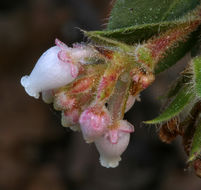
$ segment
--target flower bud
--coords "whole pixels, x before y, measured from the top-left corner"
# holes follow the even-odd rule
[[[25,90],[29,95],[39,99],[39,92],[55,89],[65,85],[73,81],[78,75],[81,68],[81,64],[86,64],[85,59],[91,56],[94,56],[96,51],[88,46],[82,45],[74,47],[76,48],[71,48],[66,45],[57,39],[56,38],[55,42],[57,46],[52,47],[42,54],[42,55],[37,62],[34,68],[29,76],[25,76],[21,78],[21,83]]]
[[[105,107],[93,106],[95,107],[90,107],[85,110],[81,115],[79,121],[82,132],[85,140],[89,143],[89,142],[93,142],[97,137],[99,137],[104,134],[107,129],[107,125],[108,127],[111,122],[111,118],[110,115],[108,111]]]
[[[100,159],[101,165],[107,168],[113,168],[118,166],[121,159],[121,155],[125,150],[128,145],[130,137],[130,133],[134,132],[134,126],[132,125],[128,122],[124,120],[119,120],[111,126],[110,127],[108,131],[103,135],[95,140],[95,144],[100,154]]]
[[[130,137],[130,133],[134,132],[134,126],[132,125],[128,122],[124,120],[119,120],[111,126],[111,128],[102,136],[95,140],[95,144],[100,154],[100,159],[101,165],[108,168],[111,167],[113,168],[118,166],[119,162],[121,159],[121,155],[125,150],[129,142]]]
[[[113,168],[118,166],[121,159],[121,154],[124,152],[128,145],[130,137],[130,133],[122,133],[124,132],[120,133],[119,134],[117,143],[114,144],[110,142],[110,141],[106,136],[102,136],[95,140],[95,144],[100,155],[100,161],[101,165],[107,168]]]
[[[65,85],[69,83],[74,80],[74,79],[71,74],[71,69],[69,64],[62,63],[58,58],[58,52],[60,51],[60,47],[54,46],[49,49],[40,57],[35,66],[33,70],[29,76],[26,76],[22,77],[21,82],[22,86],[24,87],[26,92],[31,96],[36,97],[34,98],[39,98],[39,94],[40,92],[48,90],[57,88]]]

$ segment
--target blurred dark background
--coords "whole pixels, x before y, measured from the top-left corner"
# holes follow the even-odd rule
[[[160,75],[154,85],[142,93],[142,101],[136,104],[125,116],[131,123],[135,125],[135,133],[132,134],[131,141],[128,148],[123,155],[119,167],[114,169],[108,169],[101,167],[98,160],[99,156],[93,144],[85,144],[80,133],[75,133],[61,126],[59,114],[53,111],[51,107],[40,100],[33,99],[26,94],[20,83],[20,78],[24,75],[30,73],[35,63],[39,57],[45,50],[54,45],[54,40],[56,37],[70,45],[74,42],[78,42],[86,40],[77,28],[81,28],[87,30],[95,30],[104,29],[111,6],[111,1],[106,0],[2,0],[0,2],[0,84],[1,88],[0,99],[0,190],[118,190],[201,190],[201,180],[194,175],[193,171],[187,169],[185,163],[186,157],[181,145],[181,141],[179,138],[170,145],[165,144],[159,141],[155,128],[141,125],[141,121],[150,119],[157,115],[159,111],[159,103],[158,96],[163,94],[166,90],[171,81],[182,68],[184,64],[180,64],[164,74]]]

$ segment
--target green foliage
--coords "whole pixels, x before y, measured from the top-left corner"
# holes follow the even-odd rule
[[[175,98],[163,113],[154,119],[149,121],[144,122],[147,124],[156,124],[161,123],[167,121],[172,118],[176,116],[182,112],[194,98],[194,96],[192,92],[188,90],[190,89],[186,86],[187,87],[183,87],[178,93]]]
[[[199,157],[197,156],[201,156],[201,120],[199,119],[197,126],[196,124],[196,129],[194,135],[191,149],[189,158],[189,162],[190,162],[196,159],[197,158]]]
[[[163,32],[167,30],[175,27],[179,25],[177,24],[182,24],[186,21],[181,21],[177,22],[169,22],[151,23],[139,25],[134,25],[129,27],[123,28],[118,28],[113,30],[93,31],[85,33],[89,36],[89,37],[93,35],[94,36],[100,36],[116,40],[126,44],[133,45],[136,43],[142,42],[145,40],[147,40],[154,35],[158,34],[159,32]]]
[[[192,76],[191,74],[184,73],[175,81],[174,82],[169,91],[167,94],[167,97],[168,99],[173,98],[186,83],[190,83],[188,82],[190,81]]]
[[[116,0],[115,4],[111,12],[111,13],[108,25],[107,30],[112,30],[122,28],[147,24],[159,23],[165,21],[173,21],[183,16],[191,10],[192,10],[199,4],[199,0],[144,0]]]
[[[195,92],[197,95],[197,96],[201,97],[201,56],[200,56],[195,58],[194,57],[193,62],[194,78]]]

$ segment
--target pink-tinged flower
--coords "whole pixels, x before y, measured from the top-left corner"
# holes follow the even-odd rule
[[[31,96],[36,97],[34,98],[39,98],[39,93],[43,91],[54,89],[65,85],[69,83],[74,80],[74,79],[71,74],[71,69],[70,64],[66,64],[59,60],[58,58],[58,54],[60,50],[60,48],[56,46],[49,48],[41,57],[40,57],[30,75],[22,77],[21,82],[22,86],[24,87],[26,92]]]
[[[62,115],[61,122],[62,126],[66,127],[70,127],[73,131],[75,131],[79,130],[79,120],[80,114],[79,110],[74,108],[74,109],[62,111]]]
[[[81,115],[79,121],[82,133],[84,138],[88,143],[92,142],[97,138],[104,134],[106,131],[111,122],[111,117],[108,111],[105,107],[95,106],[94,107],[90,107],[85,110]]]
[[[121,155],[125,150],[128,145],[130,137],[130,133],[133,132],[134,132],[134,126],[124,120],[121,120],[114,125],[118,125],[113,129],[114,128],[111,129],[103,135],[95,140],[95,144],[99,152],[100,156],[100,162],[102,166],[109,168],[113,168],[118,166],[119,162],[121,159]]]

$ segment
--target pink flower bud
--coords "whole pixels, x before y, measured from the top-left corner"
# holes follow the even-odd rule
[[[107,126],[109,126],[111,122],[111,118],[109,113],[105,107],[93,106],[95,107],[90,107],[83,112],[80,117],[79,121],[80,125],[84,138],[87,142],[91,142],[95,140],[98,137],[104,134],[107,129]]]
[[[121,132],[123,133],[119,133],[119,135],[117,143],[114,144],[110,142],[110,141],[107,137],[103,136],[100,137],[95,140],[95,144],[100,155],[100,161],[101,165],[107,168],[113,168],[118,166],[121,159],[121,154],[124,152],[128,145],[130,137],[130,133],[125,133]]]
[[[121,120],[116,123],[114,123],[112,127],[104,135],[100,137],[95,140],[95,144],[100,154],[100,159],[101,165],[108,168],[111,167],[117,167],[121,159],[121,155],[125,150],[129,142],[130,134],[130,133],[134,132],[134,126],[132,125],[128,122],[124,120]]]

